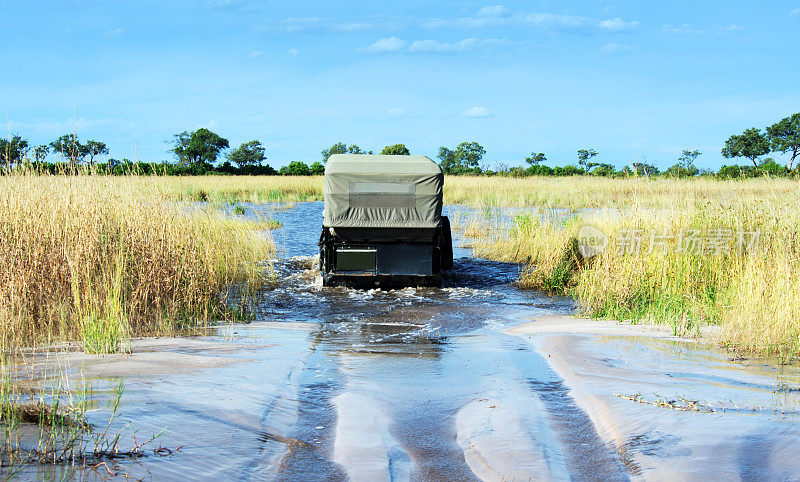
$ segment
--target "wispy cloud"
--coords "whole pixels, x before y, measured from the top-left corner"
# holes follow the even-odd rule
[[[414,53],[459,53],[471,51],[481,48],[501,46],[509,42],[504,39],[485,39],[481,40],[474,38],[468,38],[457,42],[449,43],[439,42],[432,40],[426,40],[416,41],[409,47],[408,51]]]
[[[287,54],[291,57],[297,57],[299,54],[299,50],[295,48],[290,48],[287,52]]]
[[[719,26],[715,28],[715,32],[716,31],[720,33],[726,33],[733,32],[742,31],[746,30],[745,27],[735,24],[729,24],[731,25],[723,26]]]
[[[195,125],[195,129],[201,128],[205,128],[210,130],[214,130],[219,129],[220,125],[216,120],[212,119],[210,119],[210,120],[204,123],[199,124]]]
[[[106,32],[101,35],[106,38],[115,37],[122,35],[126,30],[126,28],[122,27],[121,27],[107,31]]]
[[[398,117],[403,115],[407,112],[404,108],[400,107],[392,107],[381,111],[381,114],[388,117]]]
[[[636,27],[640,23],[637,21],[625,21],[618,17],[611,19],[603,20],[599,22],[598,27],[603,30],[615,32],[624,31],[629,30]]]
[[[628,45],[616,43],[614,42],[610,42],[601,47],[599,51],[603,53],[610,53],[624,51],[630,48]]]
[[[680,34],[696,34],[703,33],[705,31],[694,28],[691,24],[687,23],[683,23],[682,25],[678,26],[673,25],[669,24],[662,26],[662,31],[667,33]]]
[[[257,30],[276,31],[286,33],[294,33],[319,29],[329,22],[318,17],[306,17],[300,18],[290,17],[277,22],[264,22]]]
[[[591,30],[600,28],[604,21],[596,20],[586,17],[536,12],[523,12],[501,16],[477,16],[448,19],[436,18],[420,19],[416,22],[420,28],[435,30],[446,29],[466,29],[497,28],[513,26],[532,27],[543,29],[570,30],[587,29]]]
[[[203,6],[207,8],[218,9],[228,9],[237,7],[243,3],[241,0],[211,0],[204,2]]]
[[[268,20],[256,27],[256,31],[275,32],[289,34],[307,32],[324,31],[343,34],[368,31],[397,31],[407,24],[407,19],[398,19],[382,17],[367,18],[358,20],[343,21],[332,18],[310,17],[292,17],[276,21]]]
[[[339,33],[348,33],[368,31],[394,32],[408,28],[429,30],[501,28],[510,26],[533,27],[544,29],[572,31],[581,33],[618,32],[630,30],[638,26],[641,22],[634,20],[625,20],[619,17],[605,19],[544,12],[514,12],[502,5],[494,5],[481,8],[471,16],[450,18],[374,16],[344,21],[340,19],[315,17],[287,18],[280,20],[266,20],[256,30],[284,33],[293,33],[313,31],[325,31]]]
[[[248,58],[256,58],[261,56],[265,54],[264,53],[263,51],[252,51],[248,56]]]
[[[60,135],[66,132],[70,133],[77,129],[79,136],[82,136],[82,132],[88,130],[102,129],[107,130],[117,129],[124,130],[130,130],[134,128],[135,124],[128,120],[120,118],[92,118],[80,117],[77,119],[67,119],[63,121],[59,121],[51,119],[37,119],[31,122],[14,123],[12,126],[21,130],[41,133],[45,133],[49,135]]]
[[[380,39],[364,49],[365,52],[372,53],[386,53],[397,52],[405,48],[406,42],[396,37],[389,37]]]
[[[410,44],[404,40],[396,37],[390,37],[378,40],[367,47],[359,50],[365,52],[375,54],[404,52],[413,54],[420,53],[448,54],[451,53],[464,53],[482,49],[498,47],[510,44],[509,40],[503,39],[483,39],[469,38],[454,42],[441,42],[429,39],[415,41]]]
[[[249,11],[255,11],[259,9],[259,2],[255,2],[251,0],[208,0],[203,3],[204,8],[214,10],[240,11],[244,10]]]
[[[502,5],[495,5],[481,8],[476,14],[477,17],[499,17],[506,16],[511,12],[508,8]]]
[[[725,26],[716,26],[710,29],[711,30],[705,29],[697,28],[688,23],[685,23],[679,26],[667,24],[668,25],[663,25],[661,30],[666,33],[677,34],[701,34],[712,33],[721,34],[747,30],[745,28],[736,24],[732,24]]]
[[[800,8],[797,8],[789,12],[789,17],[792,18],[800,16]]]
[[[480,106],[474,106],[462,113],[462,117],[475,118],[486,118],[491,116],[491,112],[488,107]]]

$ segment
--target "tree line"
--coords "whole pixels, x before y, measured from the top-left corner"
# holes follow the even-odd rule
[[[364,150],[357,145],[338,142],[321,152],[321,159],[310,164],[300,161],[293,161],[277,170],[267,163],[266,149],[259,140],[250,140],[231,150],[228,140],[205,128],[175,134],[169,142],[176,162],[147,163],[105,158],[110,153],[105,143],[94,140],[81,141],[76,134],[64,134],[48,144],[34,146],[17,134],[0,140],[0,162],[6,170],[29,166],[40,171],[58,172],[89,169],[93,172],[115,175],[128,174],[193,175],[216,174],[259,175],[318,175],[324,173],[325,164],[330,156],[336,154],[373,154],[373,150]],[[691,177],[704,175],[726,178],[754,177],[766,174],[777,176],[796,176],[800,167],[796,162],[800,151],[800,112],[782,119],[762,130],[754,127],[727,139],[720,153],[727,159],[744,158],[753,165],[724,165],[716,172],[698,169],[694,163],[702,153],[696,149],[684,149],[674,164],[662,172],[654,164],[636,161],[620,169],[608,162],[599,162],[599,152],[592,148],[577,149],[576,164],[548,167],[546,153],[533,151],[520,166],[499,165],[497,169],[491,169],[484,164],[485,148],[475,141],[465,141],[452,148],[441,146],[436,156],[443,171],[452,175],[494,175],[516,177],[589,175],[607,177],[642,176]],[[379,151],[383,155],[411,155],[405,144],[392,144]],[[767,155],[777,153],[788,156],[788,163],[783,166]],[[61,156],[61,162],[46,162],[50,153]],[[225,162],[216,163],[224,151]]]

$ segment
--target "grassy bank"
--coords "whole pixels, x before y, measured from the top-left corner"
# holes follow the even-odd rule
[[[262,282],[265,268],[260,264],[273,249],[270,238],[254,234],[253,225],[223,217],[216,212],[188,208],[169,200],[172,195],[154,178],[108,178],[96,176],[21,176],[0,177],[0,318],[0,339],[6,348],[35,343],[62,340],[81,340],[89,352],[115,351],[127,336],[173,332],[177,327],[198,325],[210,319],[242,316],[242,307],[229,301],[245,302],[248,291]]]
[[[800,215],[796,209],[800,200],[800,185],[794,181],[771,182],[764,180],[729,182],[692,180],[636,186],[625,180],[604,180],[607,191],[597,191],[594,207],[615,209],[578,210],[547,219],[538,211],[515,215],[510,233],[495,226],[498,221],[480,216],[459,223],[470,231],[485,233],[476,245],[478,255],[493,259],[526,263],[527,268],[519,281],[522,287],[574,296],[585,316],[670,324],[676,333],[691,334],[701,325],[720,325],[720,343],[745,351],[789,357],[800,356]],[[562,206],[551,200],[545,207],[584,207],[584,193],[575,187],[596,190],[594,183],[565,181],[542,189],[549,193],[560,193]],[[605,249],[590,257],[580,250],[586,239],[585,225],[590,225],[605,237]]]
[[[757,204],[764,199],[798,199],[797,189],[800,184],[795,180],[781,179],[718,180],[710,178],[674,179],[659,179],[651,180],[641,177],[635,178],[613,179],[585,176],[577,176],[554,178],[550,177],[510,178],[463,176],[448,176],[445,180],[444,200],[446,204],[463,204],[472,206],[564,208],[571,209],[630,208],[660,208],[673,209],[693,205],[725,206],[744,201]]]
[[[726,181],[704,178],[678,180],[668,179],[649,180],[645,178],[612,179],[584,176],[556,178],[533,177],[520,179],[514,178],[467,176],[446,176],[443,201],[447,204],[461,204],[473,206],[565,208],[569,209],[623,207],[627,206],[675,208],[675,201],[691,200],[701,204],[710,199],[724,203],[740,199],[756,202],[765,197],[791,197],[796,195],[797,181],[786,179],[757,179]],[[123,183],[155,184],[163,195],[174,200],[227,203],[234,202],[276,202],[319,201],[323,199],[322,176],[189,176],[185,177],[126,177]]]
[[[205,201],[215,203],[248,202],[278,202],[319,201],[323,200],[322,176],[189,176],[180,177],[138,178],[157,183],[160,191],[166,196],[171,199],[183,201]]]

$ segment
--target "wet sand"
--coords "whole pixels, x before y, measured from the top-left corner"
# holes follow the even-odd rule
[[[672,336],[661,327],[623,325],[556,315],[540,317],[506,331],[530,342],[563,381],[575,403],[588,415],[601,438],[614,447],[630,475],[650,479],[746,479],[795,480],[800,478],[800,464],[794,456],[800,436],[800,402],[795,389],[800,381],[796,368],[779,366],[757,361],[743,362],[712,346]],[[637,393],[644,401],[673,400],[678,407],[686,407],[684,400],[699,402],[699,411],[670,408],[631,400]]]

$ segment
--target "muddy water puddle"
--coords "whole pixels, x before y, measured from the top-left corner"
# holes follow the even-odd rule
[[[794,367],[733,361],[727,353],[654,330],[645,335],[638,329],[569,318],[573,302],[514,289],[519,266],[471,258],[469,250],[457,249],[455,267],[442,289],[366,291],[321,287],[315,269],[322,203],[297,203],[292,209],[274,209],[269,205],[246,205],[245,217],[259,215],[280,221],[283,227],[272,233],[282,253],[274,268],[280,282],[257,300],[258,320],[250,324],[221,326],[204,338],[136,340],[129,355],[90,357],[78,354],[52,355],[27,367],[33,377],[47,373],[47,380],[91,381],[96,406],[89,420],[99,425],[106,422],[114,388],[122,378],[125,387],[115,428],[145,437],[164,431],[143,458],[108,462],[117,475],[158,479],[355,480],[478,480],[680,478],[710,477],[791,479],[800,477],[800,463],[795,458],[800,432],[800,374]],[[93,479],[108,473],[61,467],[54,474]],[[52,469],[31,468],[23,476],[53,475]],[[713,410],[678,410],[684,400]]]

